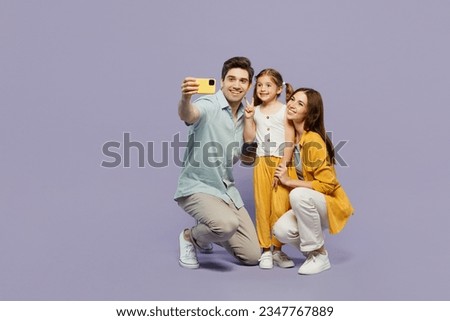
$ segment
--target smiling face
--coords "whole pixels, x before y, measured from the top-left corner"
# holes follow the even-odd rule
[[[257,97],[261,100],[262,104],[266,105],[274,101],[276,101],[277,97],[281,94],[282,88],[281,86],[277,86],[277,85],[271,76],[267,75],[263,75],[258,78],[256,84],[256,91]]]
[[[287,111],[286,115],[287,119],[292,121],[296,123],[300,123],[305,121],[307,113],[307,105],[308,101],[307,97],[305,93],[301,91],[300,91],[292,95],[290,99],[287,103]]]
[[[224,95],[231,107],[237,107],[241,102],[251,85],[249,77],[248,71],[240,68],[231,68],[227,73],[221,81],[221,88]]]

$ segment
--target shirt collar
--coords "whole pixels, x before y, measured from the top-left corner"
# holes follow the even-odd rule
[[[217,97],[219,104],[222,109],[224,109],[228,108],[230,111],[231,113],[231,108],[222,91],[223,90],[219,90],[217,93]],[[237,116],[238,120],[244,113],[244,106],[242,102],[242,100],[238,108]]]
[[[217,93],[217,97],[219,104],[222,109],[229,107],[228,101],[226,99],[221,89]]]

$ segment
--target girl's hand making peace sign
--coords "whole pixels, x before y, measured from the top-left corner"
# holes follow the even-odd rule
[[[245,110],[245,118],[249,119],[252,118],[253,118],[255,111],[254,103],[254,99],[253,97],[251,102],[250,104],[246,98],[245,97],[246,106],[244,112]]]

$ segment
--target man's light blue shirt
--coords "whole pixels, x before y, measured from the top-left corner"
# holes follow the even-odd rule
[[[174,198],[176,199],[196,193],[204,193],[216,196],[228,203],[232,201],[237,208],[241,208],[244,204],[235,184],[232,172],[232,165],[238,161],[243,140],[244,108],[241,102],[238,110],[236,124],[233,120],[232,111],[222,91],[218,91],[215,95],[202,96],[193,103],[199,110],[200,116],[196,123],[190,125],[188,143],[184,158],[184,166],[179,177],[177,189]]]

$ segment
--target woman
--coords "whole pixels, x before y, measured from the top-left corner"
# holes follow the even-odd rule
[[[328,228],[331,234],[339,233],[345,225],[349,217],[353,212],[353,208],[345,192],[337,180],[334,165],[335,164],[333,145],[325,133],[323,103],[320,93],[311,88],[300,88],[294,92],[287,104],[287,119],[292,122],[296,133],[296,144],[300,152],[300,157],[295,157],[295,164],[298,174],[303,177],[303,180],[288,177],[286,166],[280,165],[274,174],[284,186],[292,189],[289,196],[292,209],[283,215],[276,223],[273,230],[274,235],[282,242],[292,244],[301,250],[307,257],[306,261],[301,265],[298,271],[299,274],[315,274],[330,268],[330,262],[324,246],[324,239],[323,230]]]

